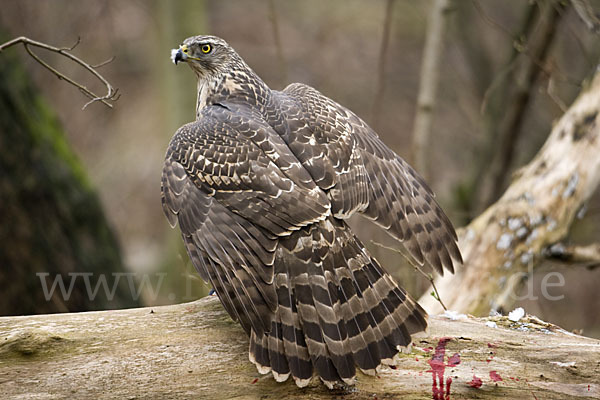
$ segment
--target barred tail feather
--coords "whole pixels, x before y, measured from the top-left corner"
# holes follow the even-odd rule
[[[250,359],[262,374],[271,371],[277,381],[285,381],[290,375],[299,387],[306,386],[315,373],[331,389],[335,384],[354,383],[357,367],[365,373],[373,375],[381,365],[391,364],[401,348],[410,344],[412,334],[424,330],[427,325],[425,312],[368,253],[360,241],[354,236],[345,222],[332,218],[302,229],[281,240],[276,252],[274,285],[277,293],[278,307],[274,314],[269,331],[257,332],[252,328],[250,343]]]
[[[275,319],[272,323],[271,329],[268,335],[268,344],[269,356],[273,375],[276,381],[281,382],[286,381],[290,374],[290,369],[287,357],[286,359],[283,338],[283,331],[280,314],[277,314]]]
[[[268,336],[263,333],[258,334],[252,329],[250,337],[249,359],[257,368],[258,372],[262,374],[266,374],[271,371],[272,371],[269,353],[268,340]]]
[[[346,323],[350,347],[356,364],[363,372],[372,370],[374,372],[381,358],[374,331],[368,320],[364,309],[363,302],[357,295],[353,277],[351,271],[346,268],[338,268],[338,280],[339,284],[338,288],[342,301],[341,306],[342,314]],[[357,313],[358,310],[362,311]]]
[[[308,281],[308,274],[304,273],[293,279],[293,283],[294,287],[299,318],[301,322],[303,332],[312,364],[317,373],[325,384],[329,387],[333,387],[333,383],[340,381],[341,379],[334,364],[330,349],[325,338],[326,335],[325,330],[331,330],[324,321],[320,321],[316,309],[315,304],[318,300],[314,297]]]
[[[301,387],[308,385],[313,374],[313,368],[309,353],[300,322],[294,296],[291,289],[291,279],[289,274],[285,273],[278,273],[275,280],[279,302],[279,306],[277,312],[281,320],[283,341],[285,356],[288,361],[290,372],[297,385]]]

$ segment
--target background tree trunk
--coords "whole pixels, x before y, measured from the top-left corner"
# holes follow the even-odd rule
[[[544,257],[543,251],[566,236],[578,212],[600,184],[600,73],[597,73],[589,88],[584,91],[554,127],[546,143],[532,161],[516,173],[512,183],[502,197],[460,232],[459,244],[465,261],[463,268],[458,268],[455,274],[436,279],[435,283],[442,299],[449,309],[476,315],[487,315],[490,310],[508,311],[527,275],[528,268],[535,268]],[[426,293],[419,301],[429,313],[441,312],[440,304]]]
[[[537,92],[541,91],[541,81],[553,79],[552,73],[561,73],[552,69],[551,49],[555,44],[561,20],[567,14],[568,4],[553,0],[542,2],[520,2],[514,6],[520,10],[520,26],[515,32],[509,31],[487,15],[482,2],[456,2],[457,10],[456,29],[461,42],[466,51],[464,55],[468,63],[480,109],[481,126],[477,129],[483,137],[474,158],[470,177],[463,173],[466,179],[458,191],[458,204],[464,211],[465,222],[469,222],[499,198],[505,189],[513,169],[519,145],[523,144],[523,137],[530,139],[533,135],[525,130],[526,121],[532,118],[532,106]],[[477,27],[472,23],[473,15],[502,32],[505,38],[491,51],[481,44]],[[506,52],[506,61],[500,66],[495,64],[491,53]]]
[[[415,119],[413,124],[412,145],[413,166],[427,182],[431,177],[429,165],[430,139],[433,122],[433,118],[438,89],[441,63],[444,55],[444,39],[446,35],[446,15],[449,11],[450,5],[450,0],[435,0],[432,5],[427,25],[427,31],[421,66],[419,89]]]
[[[415,338],[412,352],[399,357],[396,369],[383,368],[378,377],[359,375],[356,388],[331,392],[315,378],[305,389],[298,389],[291,380],[277,384],[270,374],[262,377],[248,360],[248,339],[240,326],[229,318],[216,297],[211,296],[192,303],[169,306],[103,312],[0,318],[0,397],[5,398],[63,398],[94,399],[102,398],[245,399],[432,399],[482,399],[511,398],[565,399],[577,396],[597,398],[600,394],[600,341],[567,333],[556,327],[531,317],[515,322],[499,317],[486,320],[462,317],[456,321],[439,316],[431,317],[429,334]],[[496,328],[486,326],[486,322],[498,324]]]
[[[0,294],[0,315],[13,315],[130,307],[138,305],[124,285],[118,286],[112,296],[101,289],[95,298],[90,298],[84,279],[76,279],[70,297],[54,296],[46,300],[42,286],[42,279],[50,288],[57,274],[62,274],[67,290],[69,285],[68,273],[87,273],[93,290],[101,275],[124,271],[117,241],[105,218],[98,198],[77,158],[72,152],[53,113],[33,88],[12,49],[2,52],[0,63],[0,154]]]

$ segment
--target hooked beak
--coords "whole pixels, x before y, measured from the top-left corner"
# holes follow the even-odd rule
[[[171,58],[173,62],[176,66],[178,62],[185,62],[187,58],[187,56],[184,52],[183,50],[187,48],[186,46],[180,46],[179,49],[172,49],[171,52]]]

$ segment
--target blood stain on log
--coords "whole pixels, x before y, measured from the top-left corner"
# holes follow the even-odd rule
[[[448,359],[448,366],[455,366],[460,364],[460,355],[457,352]]]
[[[493,370],[489,372],[490,379],[494,382],[496,382],[503,381],[502,377],[496,372],[498,371]]]
[[[482,385],[482,380],[475,375],[473,375],[473,379],[468,383],[468,385],[474,388],[480,388]]]
[[[434,354],[429,362],[431,369],[426,372],[432,372],[432,395],[434,400],[450,400],[450,391],[453,378],[449,377],[444,381],[444,376],[446,367],[452,367],[458,365],[460,362],[460,355],[457,353],[450,357],[447,364],[444,363],[447,342],[448,344],[452,339],[448,337],[443,337],[438,342]]]

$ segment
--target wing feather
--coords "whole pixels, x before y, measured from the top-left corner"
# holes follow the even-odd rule
[[[343,219],[359,211],[372,219],[403,244],[415,263],[432,267],[442,275],[444,268],[453,272],[455,264],[462,262],[455,231],[451,223],[435,199],[432,191],[412,167],[385,145],[368,125],[352,112],[308,86],[301,84],[291,84],[280,95],[283,109],[293,117],[301,118],[307,122],[304,127],[284,136],[290,147],[321,188],[327,189],[332,205],[332,214]],[[316,154],[324,154],[317,164],[312,158]],[[322,170],[333,171],[325,174]]]
[[[271,328],[273,313],[278,307],[273,267],[278,238],[329,215],[329,202],[326,196],[315,184],[281,139],[268,125],[259,123],[242,109],[232,110],[222,107],[206,107],[203,118],[179,129],[169,146],[162,178],[162,199],[163,209],[171,225],[179,223],[186,248],[194,264],[204,279],[212,284],[232,317],[239,320],[247,331],[254,330],[258,338]]]

